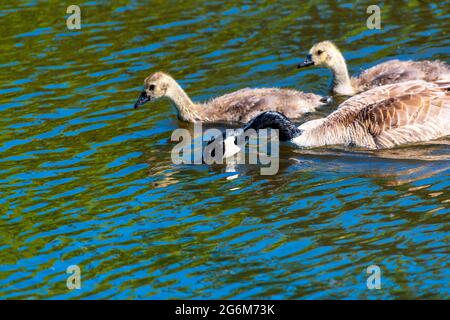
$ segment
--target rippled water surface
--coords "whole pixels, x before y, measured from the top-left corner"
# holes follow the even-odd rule
[[[60,2],[4,1],[0,5],[1,28],[0,57],[0,297],[5,298],[309,298],[449,298],[449,217],[450,205],[449,192],[450,154],[449,139],[383,152],[351,151],[337,148],[299,151],[281,147],[279,174],[262,177],[258,165],[238,166],[236,172],[227,172],[223,165],[174,165],[169,154],[175,144],[169,140],[174,129],[193,127],[179,121],[167,100],[148,104],[137,110],[132,109],[145,77],[158,69],[171,73],[195,100],[205,99],[244,87],[280,86],[327,94],[329,71],[317,68],[298,71],[295,67],[315,42],[332,38],[344,51],[351,74],[390,58],[450,60],[450,6],[448,2],[398,1],[382,5],[382,30],[367,30],[365,11],[370,2],[320,1],[170,1],[147,1],[81,2],[82,29],[71,31],[66,28],[66,6]],[[71,265],[81,266],[82,289],[70,291],[66,286],[66,268]],[[374,263],[382,269],[382,290],[368,290],[366,268]],[[331,110],[320,110],[319,115],[328,114]]]

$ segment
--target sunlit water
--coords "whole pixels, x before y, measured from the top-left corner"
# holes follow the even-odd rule
[[[66,4],[20,1],[0,5],[1,26],[0,77],[0,205],[0,297],[5,298],[388,298],[449,298],[449,195],[449,139],[389,151],[371,152],[334,148],[302,151],[283,146],[280,152],[280,169],[275,176],[262,176],[258,165],[239,165],[233,173],[218,165],[174,165],[169,154],[175,144],[169,140],[174,129],[193,127],[178,121],[168,102],[160,101],[132,110],[146,76],[159,69],[171,73],[195,100],[202,100],[244,87],[279,86],[326,94],[330,74],[324,69],[295,69],[314,42],[332,38],[344,50],[351,74],[390,58],[450,60],[450,6],[444,2],[435,5],[416,1],[396,1],[382,6],[382,30],[368,30],[366,24],[368,2],[331,1],[315,5],[313,1],[260,1],[243,5],[233,1],[205,1],[94,2],[78,3],[82,11],[82,30],[66,30]],[[82,289],[70,291],[66,286],[66,267],[80,265]],[[381,268],[381,290],[367,290],[367,267],[374,264]],[[323,109],[317,115],[326,115],[332,109]]]

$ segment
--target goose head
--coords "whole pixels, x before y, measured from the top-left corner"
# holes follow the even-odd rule
[[[337,47],[330,41],[324,41],[314,45],[310,50],[304,62],[299,64],[297,68],[302,68],[312,66],[318,66],[323,65],[329,68],[331,68],[338,63],[342,56]]]
[[[134,106],[135,109],[144,104],[150,101],[153,101],[161,98],[166,97],[170,94],[170,90],[172,90],[174,81],[176,81],[172,77],[162,72],[157,72],[147,77],[144,81],[144,89],[141,93],[137,101]]]

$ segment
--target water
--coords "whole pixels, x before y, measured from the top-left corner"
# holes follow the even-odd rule
[[[173,129],[193,127],[178,121],[168,102],[160,101],[132,110],[146,76],[157,70],[169,71],[196,101],[248,86],[281,86],[326,94],[330,74],[324,69],[295,69],[314,42],[333,38],[343,49],[352,74],[389,58],[450,60],[450,3],[431,4],[415,1],[396,1],[382,6],[382,30],[367,30],[365,11],[370,2],[329,1],[324,3],[289,1],[259,1],[258,5],[251,3],[208,1],[94,2],[79,3],[82,11],[82,30],[67,31],[65,4],[18,1],[0,4],[1,27],[0,76],[0,205],[0,297],[5,298],[281,298],[291,299],[334,298],[449,298],[449,192],[450,154],[449,139],[389,151],[371,152],[333,148],[302,151],[282,147],[278,175],[261,177],[259,165],[237,166],[237,173],[226,172],[224,166],[174,165],[169,154],[175,144],[169,140]],[[381,268],[381,290],[366,289],[366,268],[374,263]],[[82,289],[70,291],[66,288],[67,266],[80,265]],[[326,115],[330,109],[311,116]]]

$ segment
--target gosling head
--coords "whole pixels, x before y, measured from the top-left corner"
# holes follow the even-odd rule
[[[170,84],[175,80],[168,75],[162,72],[157,72],[147,77],[144,81],[144,89],[141,93],[137,101],[134,106],[135,109],[147,102],[156,100],[167,96],[167,93],[170,87]]]
[[[335,64],[337,59],[339,59],[341,55],[337,47],[330,41],[324,41],[314,45],[310,50],[304,62],[299,64],[298,67],[299,68],[307,67],[315,65],[315,66],[324,65],[330,68]]]

